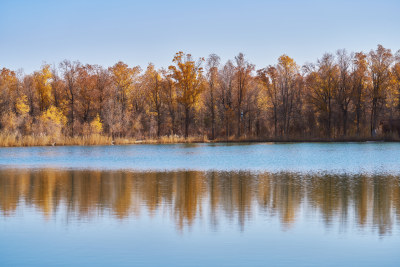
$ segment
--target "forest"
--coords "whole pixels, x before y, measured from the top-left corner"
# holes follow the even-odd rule
[[[379,44],[369,52],[351,52],[341,49],[333,53],[326,53],[315,62],[299,66],[294,59],[285,54],[279,57],[275,64],[258,69],[241,53],[224,63],[216,53],[204,58],[194,58],[189,54],[180,51],[174,55],[170,66],[157,69],[152,63],[143,69],[139,66],[129,66],[123,62],[119,62],[109,68],[66,60],[57,65],[44,64],[41,69],[29,74],[5,68],[0,69],[0,146],[20,145],[98,144],[148,141],[163,142],[192,141],[257,141],[368,140],[384,139],[398,140],[400,129],[400,50],[395,53]]]

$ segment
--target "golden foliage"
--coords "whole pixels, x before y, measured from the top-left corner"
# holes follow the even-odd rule
[[[189,108],[193,106],[197,102],[198,98],[204,87],[202,80],[203,79],[202,75],[203,71],[201,64],[204,59],[200,58],[198,62],[195,62],[192,58],[190,54],[185,54],[181,51],[175,54],[173,61],[177,66],[170,65],[168,69],[172,72],[172,76],[175,80],[178,88],[178,100],[185,108]]]
[[[128,65],[120,61],[120,62],[116,63],[113,67],[109,68],[112,74],[112,79],[118,91],[118,101],[122,103],[124,108],[127,106],[128,100],[135,97],[133,90],[134,86],[135,76],[138,75],[141,69],[138,67],[129,68]]]
[[[41,116],[41,120],[45,122],[51,122],[61,126],[63,126],[66,124],[67,120],[65,116],[63,115],[62,111],[57,108],[53,106],[50,106],[47,110],[43,112]]]
[[[103,125],[100,118],[99,114],[97,114],[97,115],[91,123],[90,125],[93,132],[97,134],[101,133],[103,130]]]
[[[18,113],[19,114],[23,116],[23,115],[27,114],[30,110],[30,108],[28,104],[27,105],[28,100],[26,95],[21,95],[18,99],[17,97],[16,105],[16,109]]]
[[[61,110],[53,106],[50,106],[46,111],[42,112],[37,130],[41,134],[45,134],[55,139],[60,138],[63,127],[67,124],[67,119],[64,115]]]
[[[50,79],[52,78],[52,74],[50,70],[50,65],[44,65],[41,71],[35,72],[33,76],[34,84],[35,87],[37,91],[39,98],[39,106],[41,111],[44,111],[50,105],[51,99],[51,88]]]

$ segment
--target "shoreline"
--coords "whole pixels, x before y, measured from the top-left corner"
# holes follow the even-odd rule
[[[352,137],[330,138],[248,138],[244,137],[238,138],[218,138],[214,140],[210,140],[205,136],[191,136],[187,138],[176,136],[165,136],[155,139],[116,138],[96,134],[96,135],[56,138],[54,138],[47,136],[21,136],[0,134],[0,147],[35,147],[42,146],[88,146],[121,145],[150,144],[176,144],[223,143],[342,143],[351,142],[355,143],[378,142],[400,142],[400,138],[388,137],[382,137],[382,136],[374,138],[369,137]]]

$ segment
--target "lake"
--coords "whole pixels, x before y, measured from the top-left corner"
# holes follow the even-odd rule
[[[0,148],[0,266],[290,266],[400,266],[400,143],[303,143],[273,144],[253,143],[247,144],[135,145],[127,146]]]

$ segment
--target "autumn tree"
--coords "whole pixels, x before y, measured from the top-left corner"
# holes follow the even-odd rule
[[[78,71],[78,77],[77,81],[78,91],[78,99],[79,97],[78,106],[79,116],[82,123],[88,124],[96,115],[96,105],[95,107],[98,91],[96,85],[96,76],[94,71],[94,67],[88,64],[86,65],[79,66]]]
[[[44,111],[48,108],[51,103],[51,97],[52,99],[51,92],[51,85],[50,81],[52,77],[52,74],[50,69],[50,65],[44,65],[41,70],[34,73],[33,76],[34,86],[38,95],[39,103],[39,108],[40,112]]]
[[[97,93],[97,98],[95,101],[97,102],[96,107],[97,105],[97,112],[102,120],[103,118],[104,120],[104,115],[105,103],[109,96],[110,92],[110,90],[111,80],[109,71],[101,66],[97,65],[92,65],[95,79],[95,85]]]
[[[273,118],[274,132],[274,137],[278,137],[278,110],[280,101],[279,100],[278,74],[278,72],[275,66],[270,66],[265,68],[264,68],[257,71],[257,78],[261,83],[265,92],[265,96],[259,99],[262,103],[264,108],[271,113]]]
[[[52,78],[50,82],[52,99],[53,100],[53,104],[56,108],[60,108],[64,99],[64,93],[63,95],[65,85],[63,80],[59,75],[57,68],[54,65],[51,69],[51,76]]]
[[[138,109],[138,105],[142,105],[145,103],[140,103],[136,97],[136,94],[134,84],[140,69],[139,67],[135,67],[131,68],[126,64],[122,62],[117,62],[114,66],[109,68],[111,75],[113,90],[112,94],[113,98],[109,100],[108,106],[109,110],[105,117],[109,126],[113,136],[116,134],[120,135],[122,134],[126,134],[129,129],[133,124],[131,117],[131,112]]]
[[[27,101],[29,106],[29,115],[32,117],[34,117],[36,110],[37,102],[37,96],[35,91],[33,79],[33,75],[27,75],[23,78],[22,83],[22,87],[24,91],[24,93],[27,97]],[[64,88],[61,89],[64,90]]]
[[[371,116],[370,123],[371,137],[376,135],[377,124],[378,118],[381,112],[385,102],[386,92],[388,88],[391,76],[390,67],[393,61],[393,56],[390,49],[385,49],[382,45],[378,45],[377,50],[371,50],[369,54],[369,66],[371,75],[372,83],[372,90],[370,94],[371,102]]]
[[[325,125],[325,133],[330,139],[332,132],[332,110],[333,100],[335,89],[337,85],[337,78],[338,70],[336,64],[335,64],[333,55],[327,53],[317,62],[317,66],[311,65],[307,67],[307,76],[306,83],[308,87],[309,93],[309,99],[316,109],[319,114],[320,123]]]
[[[132,93],[134,80],[136,75],[140,72],[140,67],[129,68],[128,65],[120,61],[113,66],[109,69],[112,75],[112,79],[116,88],[117,92],[117,102],[121,103],[123,112],[127,109],[128,103],[128,98]]]
[[[15,108],[13,104],[14,104],[17,97],[18,78],[17,77],[16,72],[10,70],[6,68],[2,68],[0,72],[0,114],[2,115],[8,112],[16,111],[15,110]]]
[[[280,106],[279,110],[282,127],[282,135],[284,136],[289,134],[290,125],[292,121],[293,112],[295,103],[294,103],[296,91],[296,79],[298,74],[299,68],[293,59],[286,55],[282,55],[278,60],[278,64],[276,68],[277,72],[278,83],[280,99]]]
[[[218,67],[220,62],[220,58],[216,54],[212,54],[207,58],[206,65],[206,71],[207,85],[208,83],[207,90],[207,106],[211,116],[211,139],[213,140],[215,139],[216,115],[216,89],[218,85],[219,79]]]
[[[235,72],[235,67],[230,59],[221,69],[219,75],[219,85],[220,83],[219,90],[218,98],[220,113],[221,121],[224,121],[225,135],[227,139],[231,134],[231,123],[234,117],[234,99],[233,92]]]
[[[249,63],[245,58],[243,53],[239,53],[235,58],[235,62],[236,64],[235,68],[236,90],[236,101],[237,123],[237,137],[241,137],[241,131],[243,111],[243,103],[247,95],[248,88],[251,77],[252,72],[255,67],[254,65]]]
[[[345,49],[342,49],[337,51],[338,80],[337,85],[337,90],[335,95],[335,99],[337,104],[340,111],[340,120],[342,124],[342,132],[343,136],[347,135],[349,105],[351,100],[352,95],[351,74],[350,75],[351,58]]]
[[[154,65],[150,63],[148,66],[146,71],[143,76],[143,81],[144,85],[147,89],[147,95],[150,106],[150,111],[155,114],[156,118],[157,126],[157,137],[159,138],[161,134],[162,112],[163,112],[162,108],[163,100],[162,102],[163,97],[162,92],[162,77],[160,73],[155,69]]]
[[[75,132],[74,131],[74,127],[76,116],[76,100],[78,93],[79,88],[77,83],[79,72],[79,68],[81,65],[79,61],[72,62],[68,60],[64,60],[64,61],[60,63],[60,67],[62,70],[65,83],[64,86],[68,103],[69,109],[69,114],[70,136],[74,136]]]
[[[186,54],[181,51],[174,56],[173,62],[176,64],[169,66],[169,70],[172,72],[172,76],[177,86],[177,99],[180,104],[184,107],[185,127],[185,138],[187,138],[189,134],[190,112],[191,110],[197,102],[199,96],[203,89],[203,76],[202,78],[203,69],[201,66],[203,59],[201,58],[195,62],[190,54]]]
[[[357,135],[360,135],[360,126],[362,119],[363,114],[366,106],[365,103],[368,84],[368,67],[367,56],[364,52],[359,52],[354,55],[353,61],[352,80],[352,93],[353,103],[355,107],[355,115],[356,131]]]
[[[244,132],[248,137],[252,136],[257,137],[260,135],[261,123],[260,121],[261,117],[261,113],[262,109],[258,100],[261,94],[261,87],[257,80],[252,78],[248,85],[248,89],[246,95],[244,99],[243,108],[243,120]]]
[[[175,83],[172,77],[172,73],[168,72],[165,68],[160,71],[162,75],[162,99],[164,99],[168,112],[170,119],[170,127],[173,135],[177,133],[176,121],[178,106],[176,87]]]
[[[18,91],[19,83],[18,78],[16,72],[10,70],[6,68],[2,68],[0,72],[0,120],[0,128],[5,129],[10,131],[14,131],[18,127],[17,118],[16,118],[18,111],[17,106],[17,102],[19,98],[18,95]]]
[[[396,62],[393,67],[392,71],[392,75],[394,84],[394,90],[396,91],[397,101],[397,114],[400,118],[400,49],[396,54]]]

